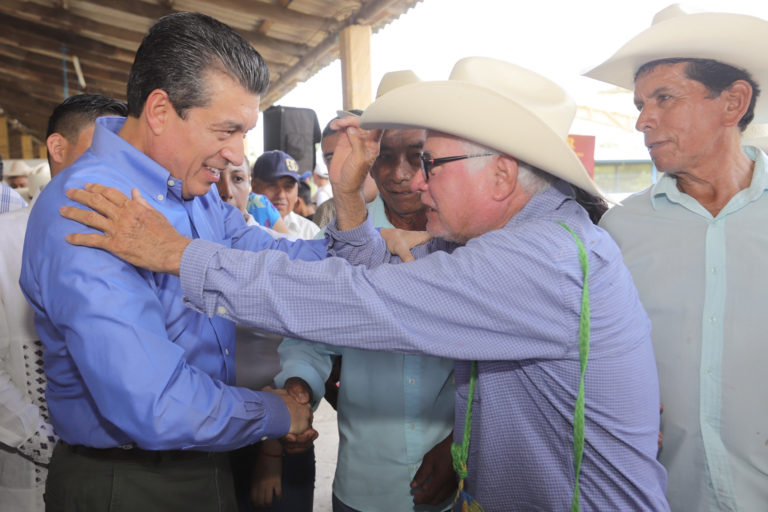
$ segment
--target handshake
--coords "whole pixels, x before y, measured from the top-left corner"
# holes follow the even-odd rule
[[[275,389],[270,387],[264,388],[264,391],[271,392],[281,397],[287,406],[291,420],[289,432],[280,440],[286,453],[297,453],[309,449],[314,441],[318,436],[318,432],[312,428],[313,414],[311,404],[311,392],[308,386],[302,379],[293,377],[287,380],[283,389]]]

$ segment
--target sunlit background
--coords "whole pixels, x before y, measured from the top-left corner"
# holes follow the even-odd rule
[[[579,75],[608,57],[632,36],[649,26],[655,13],[670,4],[669,0],[601,0],[518,2],[507,0],[424,0],[371,38],[372,87],[374,92],[384,72],[411,68],[424,80],[447,79],[454,62],[465,56],[487,56],[509,61],[536,71],[561,84],[575,99],[579,108],[571,133],[595,136],[596,180],[609,193],[623,194],[644,188],[651,183],[652,173],[642,138],[634,129],[636,113],[630,92]],[[340,61],[336,60],[276,103],[283,106],[310,108],[316,111],[322,129],[342,105]],[[768,19],[768,0],[701,0],[695,3],[682,3],[685,9],[746,13]],[[263,122],[249,134],[248,153],[257,157],[263,150]]]

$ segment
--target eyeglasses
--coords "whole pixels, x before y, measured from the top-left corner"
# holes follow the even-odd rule
[[[420,155],[426,182],[429,181],[430,175],[433,175],[432,169],[437,166],[443,165],[443,164],[455,161],[474,158],[491,156],[495,156],[497,153],[489,153],[473,154],[456,156],[437,158],[432,158],[431,153],[425,152]]]

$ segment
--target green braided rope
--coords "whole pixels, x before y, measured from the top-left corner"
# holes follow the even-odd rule
[[[471,367],[470,383],[465,418],[465,422],[462,443],[460,444],[453,442],[451,446],[451,451],[454,469],[462,482],[468,475],[467,465],[471,428],[471,412],[477,377],[477,361],[473,361]]]
[[[580,379],[574,414],[574,461],[575,483],[571,506],[571,512],[578,512],[580,508],[579,500],[580,496],[579,480],[580,476],[580,469],[583,455],[585,418],[585,403],[584,378],[589,352],[590,330],[590,310],[588,284],[589,267],[587,254],[582,242],[569,226],[563,223],[559,222],[573,237],[578,247],[580,264],[583,276],[583,284],[579,330]]]
[[[581,241],[572,229],[562,222],[557,222],[572,235],[578,247],[580,264],[583,276],[583,283],[579,329],[580,379],[574,414],[574,462],[575,482],[571,508],[571,512],[577,512],[581,509],[579,503],[580,493],[579,482],[584,443],[585,405],[584,378],[588,359],[590,336],[590,310],[588,284],[589,263],[587,253]],[[460,479],[459,486],[459,493],[463,490],[463,480],[468,476],[467,462],[471,429],[471,417],[472,405],[477,378],[477,361],[472,361],[471,372],[462,443],[458,444],[453,441],[451,448],[453,467]]]

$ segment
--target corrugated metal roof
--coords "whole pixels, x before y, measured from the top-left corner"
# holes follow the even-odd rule
[[[64,99],[63,58],[66,62],[69,94],[78,93],[77,77],[72,64],[74,55],[78,57],[87,85],[86,92],[98,93],[125,100],[125,85],[134,54],[146,30],[161,16],[176,11],[200,11],[232,26],[260,52],[269,65],[272,79],[270,90],[262,100],[262,108],[266,108],[338,57],[338,33],[351,24],[369,24],[374,32],[397,18],[421,0],[218,0],[214,2],[198,0],[1,0],[0,10],[0,107],[16,126],[42,139],[51,110]]]

